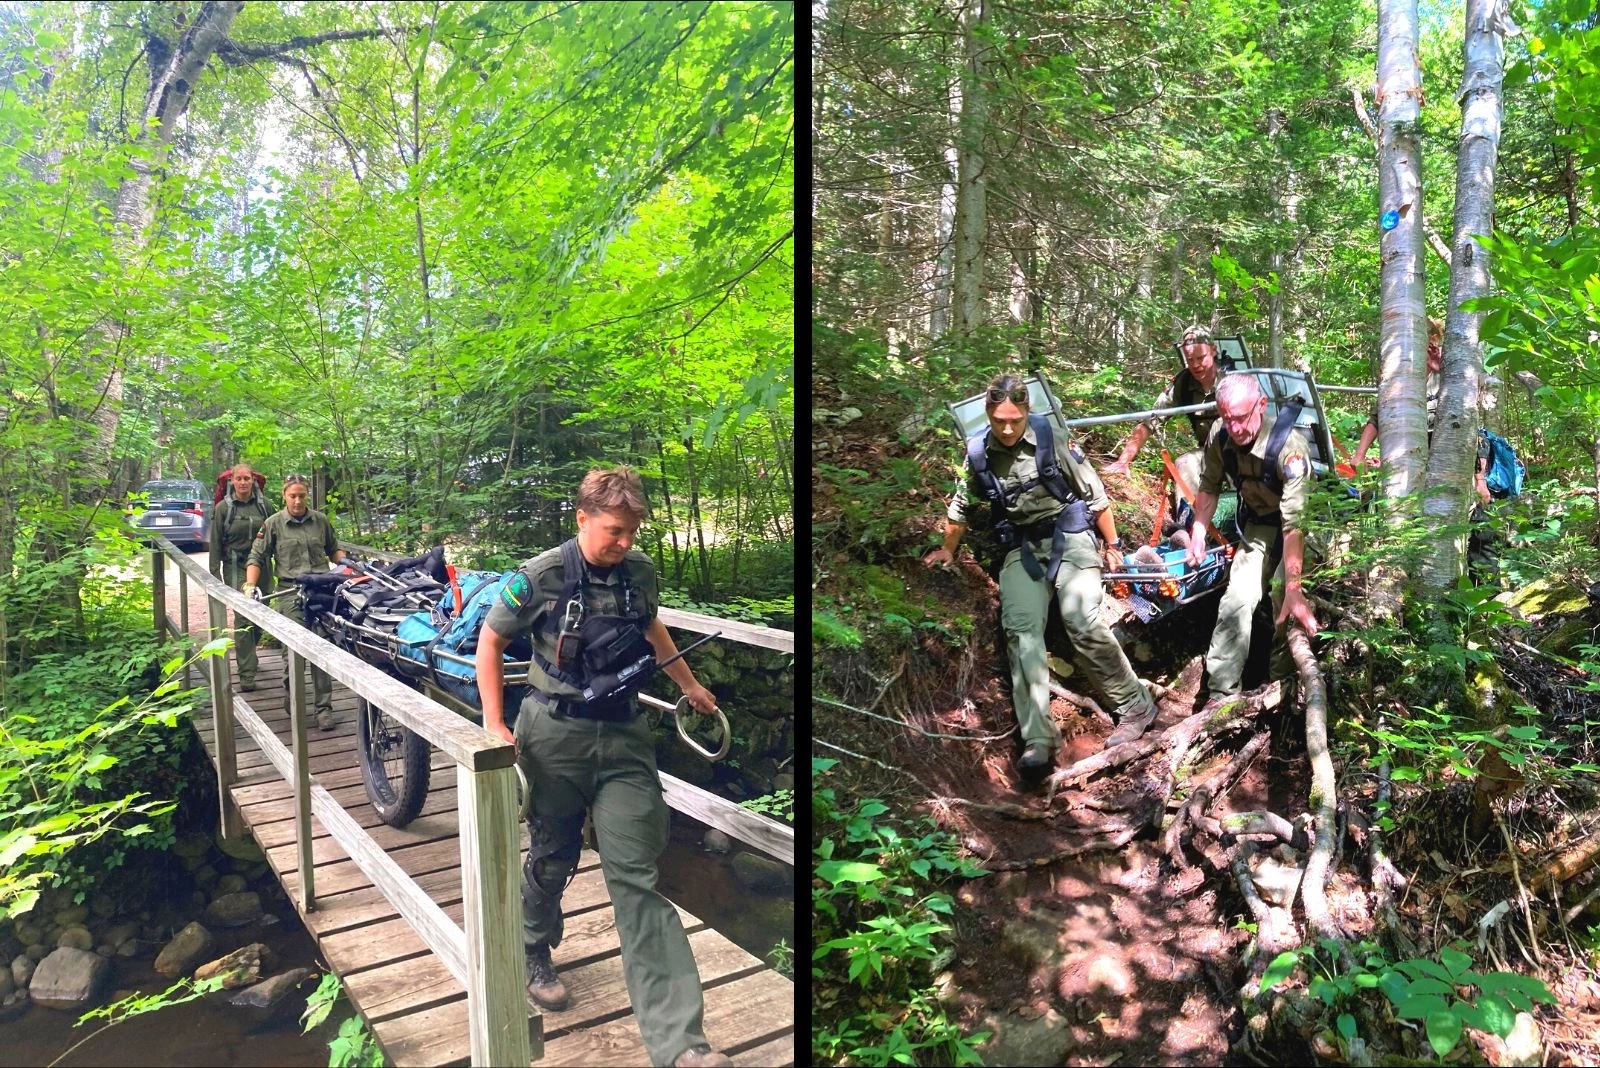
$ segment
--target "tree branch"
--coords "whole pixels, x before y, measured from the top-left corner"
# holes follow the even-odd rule
[[[223,61],[232,65],[244,65],[259,59],[275,58],[289,52],[308,48],[332,41],[359,40],[371,39],[382,35],[385,31],[377,27],[368,29],[329,31],[321,34],[296,36],[286,41],[277,43],[252,43],[227,40],[217,47],[216,53]],[[399,27],[401,32],[415,32],[415,28]]]

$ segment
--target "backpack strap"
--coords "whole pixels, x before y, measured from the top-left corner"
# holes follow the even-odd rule
[[[569,606],[577,604],[572,620],[574,630],[586,610],[585,599],[588,584],[585,566],[575,536],[562,543],[560,550],[564,584],[555,609],[545,623],[546,632],[553,635],[560,633],[568,618]],[[582,676],[562,669],[540,654],[535,644],[533,659],[546,674],[560,682],[581,690],[588,681]]]

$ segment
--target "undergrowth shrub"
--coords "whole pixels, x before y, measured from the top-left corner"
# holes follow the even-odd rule
[[[897,818],[881,799],[843,800],[824,779],[836,760],[813,758],[813,854],[813,1047],[819,1063],[873,1066],[919,1063],[982,1064],[974,1048],[989,1037],[988,1031],[964,1036],[939,1000],[932,980],[953,957],[952,899],[938,887],[953,880],[988,874],[961,856],[956,837],[937,828],[929,818]]]

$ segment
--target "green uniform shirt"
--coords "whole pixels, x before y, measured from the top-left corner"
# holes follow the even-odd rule
[[[230,488],[228,495],[214,507],[210,532],[210,545],[214,557],[235,560],[242,559],[251,551],[256,535],[271,512],[263,496],[258,489],[247,503],[238,501]]]
[[[274,564],[275,574],[281,578],[311,572],[326,572],[338,548],[338,541],[330,520],[321,512],[308,509],[307,514],[297,519],[284,510],[278,511],[264,521],[254,540],[248,562],[266,569],[269,563]]]
[[[1281,495],[1276,493],[1260,478],[1266,462],[1264,458],[1271,433],[1271,425],[1264,416],[1254,442],[1247,448],[1233,447],[1237,456],[1241,501],[1257,519],[1269,520],[1275,515],[1280,515],[1284,529],[1297,529],[1300,516],[1305,508],[1312,468],[1305,438],[1298,429],[1291,430],[1285,440],[1278,459],[1283,485]],[[1202,461],[1199,491],[1220,496],[1226,475],[1222,459],[1222,442],[1227,433],[1224,425],[1218,422],[1213,428],[1207,441]]]
[[[1212,390],[1207,392],[1186,366],[1171,380],[1156,401],[1154,407],[1159,409],[1215,402],[1215,383],[1221,379],[1220,370],[1214,380]],[[1195,435],[1197,447],[1204,448],[1212,428],[1218,417],[1218,412],[1205,413],[1191,413],[1188,417]],[[1157,419],[1153,417],[1144,423],[1151,432],[1155,432]]]
[[[525,562],[511,579],[487,615],[484,623],[508,641],[527,633],[536,653],[550,663],[556,662],[556,636],[545,629],[550,614],[564,609],[557,604],[566,585],[560,550],[557,546]],[[634,615],[642,613],[652,622],[660,609],[657,578],[652,560],[640,551],[628,551],[622,564],[612,567],[603,578],[585,561],[588,577],[583,618],[600,615],[621,616],[624,608],[620,570],[625,568],[634,590]],[[535,661],[529,664],[529,685],[553,697],[582,696],[578,689],[550,677]]]
[[[1008,497],[1019,484],[1038,477],[1036,436],[1031,424],[1016,444],[1007,449],[992,432],[987,438],[986,453],[990,470],[996,475]],[[1106,509],[1110,503],[1100,479],[1088,461],[1057,432],[1055,436],[1057,463],[1068,485],[1096,514]],[[1035,485],[1020,496],[1007,512],[1014,524],[1027,525],[1056,518],[1064,505],[1042,485]],[[948,507],[947,517],[950,522],[966,524],[973,503],[984,504],[983,495],[971,486],[972,476],[969,464],[963,459],[963,476]]]

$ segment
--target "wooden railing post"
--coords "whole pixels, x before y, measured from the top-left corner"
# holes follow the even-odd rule
[[[310,783],[311,779],[308,763],[308,745],[304,686],[306,666],[304,656],[289,648],[288,657],[290,688],[289,699],[294,767],[293,781],[296,840],[299,880],[299,907],[303,913],[309,913],[314,907],[314,876],[312,850]]]
[[[152,550],[151,557],[153,596],[153,618],[156,637],[158,642],[164,642],[166,635],[166,619],[165,556],[159,545]]]
[[[228,657],[226,653],[208,658],[212,687],[214,732],[217,753],[218,783],[221,812],[221,828],[224,838],[235,839],[243,835],[242,818],[232,801],[229,789],[237,779],[237,765],[232,691],[228,667]],[[208,613],[211,641],[227,634],[226,608],[208,590]]]
[[[189,625],[188,587],[187,574],[181,567],[178,572],[180,601],[180,624],[182,632],[179,639],[186,642],[190,636]],[[183,688],[188,689],[192,687],[190,659],[186,654],[183,664]]]
[[[542,1021],[536,1014],[530,1022],[525,987],[518,870],[519,851],[515,767],[478,771],[458,763],[457,775],[464,911],[463,922],[467,952],[467,1001],[472,1065],[526,1065],[543,1056]]]

